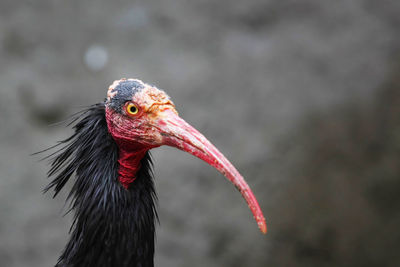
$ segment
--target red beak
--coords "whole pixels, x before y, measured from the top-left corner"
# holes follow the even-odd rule
[[[162,143],[165,145],[171,146],[187,152],[203,160],[215,168],[230,180],[243,196],[247,203],[262,233],[267,233],[267,228],[264,216],[254,195],[250,188],[244,179],[235,168],[215,146],[210,143],[202,134],[177,115],[174,110],[168,109],[161,112],[157,118],[156,126],[163,138]]]

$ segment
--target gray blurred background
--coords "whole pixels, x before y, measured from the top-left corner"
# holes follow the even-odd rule
[[[67,241],[71,215],[64,216],[64,201],[68,190],[55,199],[41,191],[49,181],[45,178],[48,166],[29,154],[47,147],[71,134],[71,130],[62,125],[50,126],[84,107],[103,100],[110,83],[122,77],[140,78],[167,91],[174,101],[181,116],[202,132],[235,164],[253,189],[267,218],[269,233],[265,236],[260,233],[245,202],[224,177],[200,160],[172,148],[162,147],[153,151],[161,223],[157,229],[156,266],[400,266],[400,0],[354,0],[324,1],[314,0],[182,1],[78,1],[0,0],[0,266],[53,266]]]

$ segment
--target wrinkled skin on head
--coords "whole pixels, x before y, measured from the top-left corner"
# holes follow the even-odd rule
[[[110,87],[107,95],[106,110],[108,126],[115,140],[125,143],[123,144],[134,143],[139,146],[142,145],[151,148],[161,146],[163,138],[157,126],[160,122],[161,118],[165,117],[165,111],[168,110],[176,114],[175,106],[167,94],[163,91],[136,79],[122,79],[114,82]],[[119,109],[114,109],[111,103],[117,95],[121,90],[118,86],[122,83],[128,84],[133,82],[140,83],[138,89],[134,91],[125,99],[125,103],[117,103],[120,105]],[[138,113],[134,115],[130,115],[126,109],[127,103],[133,103],[138,109]]]

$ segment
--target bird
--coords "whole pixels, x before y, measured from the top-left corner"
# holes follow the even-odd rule
[[[113,82],[109,87],[104,101],[90,106],[74,115],[68,125],[73,127],[74,131],[72,135],[46,150],[54,151],[44,158],[50,159],[50,168],[47,174],[51,179],[44,191],[53,190],[55,198],[70,179],[74,177],[67,199],[70,204],[69,210],[74,214],[68,243],[63,250],[55,266],[59,267],[94,266],[100,267],[119,266],[154,267],[155,226],[158,219],[156,204],[157,199],[153,178],[153,163],[149,150],[164,145],[170,146],[189,153],[211,165],[233,183],[246,201],[262,233],[267,233],[266,222],[258,202],[245,180],[221,152],[198,131],[179,116],[174,104],[166,92],[138,79],[122,78]]]

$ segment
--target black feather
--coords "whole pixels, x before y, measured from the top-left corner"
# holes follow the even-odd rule
[[[44,191],[54,189],[54,198],[71,178],[75,174],[73,185],[68,197],[71,202],[71,209],[75,212],[71,232],[70,240],[62,253],[56,266],[139,266],[144,267],[153,266],[155,221],[158,217],[155,206],[156,198],[152,175],[152,163],[149,152],[141,161],[141,167],[135,180],[128,190],[123,187],[118,180],[118,147],[108,131],[105,115],[105,105],[102,103],[91,106],[71,121],[77,122],[74,127],[75,133],[70,137],[60,142],[56,147],[61,147],[58,151],[50,155],[52,163],[48,175],[54,178]]]

